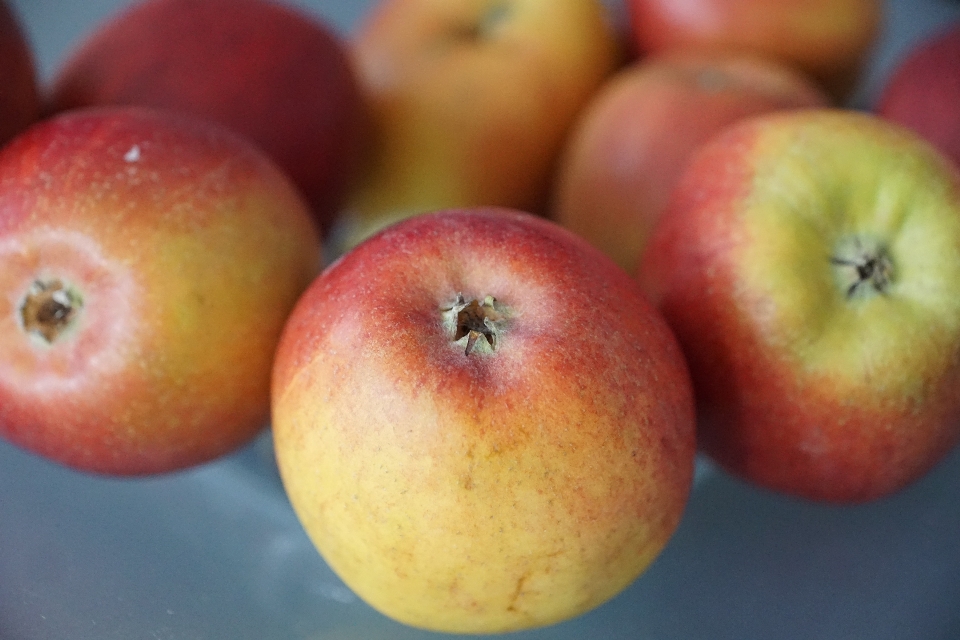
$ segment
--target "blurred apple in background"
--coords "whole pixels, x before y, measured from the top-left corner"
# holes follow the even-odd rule
[[[692,392],[686,366],[672,333],[632,279],[589,244],[547,220],[519,212],[483,208],[432,213],[404,220],[356,247],[314,282],[293,311],[278,349],[273,382],[273,425],[277,457],[284,485],[301,522],[328,563],[357,594],[383,613],[415,627],[463,633],[491,633],[542,626],[581,614],[614,596],[634,580],[662,550],[678,524],[691,488],[695,451]]]
[[[839,100],[849,97],[878,37],[882,12],[882,0],[626,0],[635,45],[642,54],[678,48],[714,51],[730,49],[774,58],[794,66],[815,79]]]
[[[630,273],[634,272],[647,240],[667,202],[670,192],[691,153],[717,131],[741,118],[778,109],[826,106],[830,100],[816,84],[787,65],[753,56],[730,53],[703,54],[696,52],[674,51],[648,57],[625,68],[602,87],[583,112],[570,134],[558,166],[550,216],[605,252]]]
[[[376,137],[371,158],[346,206],[339,244],[347,249],[386,224],[419,212],[457,206],[502,205],[539,213],[543,211],[555,157],[576,114],[621,60],[621,42],[604,5],[598,0],[384,0],[373,7],[354,35],[352,46],[358,73],[375,121]]]
[[[0,145],[4,144],[40,117],[41,106],[34,58],[28,41],[13,8],[6,1],[0,1]]]
[[[762,486],[813,499],[845,502],[866,501],[896,492],[928,471],[960,437],[960,170],[911,131],[861,112],[824,109],[764,115],[733,125],[700,149],[684,174],[643,258],[640,279],[678,336],[691,367],[698,402],[700,445],[724,468]]]
[[[141,474],[167,471],[210,460],[251,440],[268,422],[271,363],[283,323],[295,301],[319,270],[319,238],[305,202],[283,172],[248,141],[210,122],[143,108],[115,107],[70,112],[32,126],[0,152],[0,433],[20,446],[74,468],[110,474]]]
[[[893,72],[881,94],[875,109],[880,116],[908,127],[923,136],[960,165],[960,21],[928,37],[915,47]]]
[[[359,163],[369,126],[344,42],[326,24],[291,7],[263,0],[149,0],[131,5],[104,22],[69,55],[56,73],[48,107],[55,112],[87,105],[126,104],[176,109],[223,124],[252,139],[290,175],[310,204],[321,226],[326,228],[338,210]]]

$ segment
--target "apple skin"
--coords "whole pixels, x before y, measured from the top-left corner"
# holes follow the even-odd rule
[[[931,142],[956,163],[960,165],[960,21],[919,44],[895,69],[881,93],[875,108],[876,113],[882,117],[912,129]]]
[[[0,87],[4,87],[0,93],[0,146],[5,144],[16,135],[38,120],[41,112],[41,104],[33,53],[19,22],[17,15],[7,2],[0,1]]]
[[[104,22],[75,49],[56,73],[48,101],[48,110],[55,112],[91,105],[138,105],[174,109],[219,122],[254,141],[290,175],[310,204],[322,229],[327,229],[339,209],[356,174],[369,133],[370,124],[344,42],[325,23],[291,7],[262,0],[149,0],[135,4]]]
[[[352,56],[376,128],[368,160],[344,207],[339,244],[346,250],[391,222],[419,213],[446,208],[491,205],[544,213],[555,159],[571,124],[589,97],[623,60],[622,42],[604,5],[598,0],[383,0],[362,20],[351,42]]]
[[[278,348],[273,381],[273,424],[276,454],[284,486],[306,531],[334,571],[372,607],[408,625],[447,632],[490,633],[541,626],[572,617],[606,601],[628,585],[658,555],[677,525],[690,492],[695,452],[693,401],[688,373],[674,337],[631,277],[585,242],[545,219],[510,210],[480,208],[445,211],[409,218],[370,238],[326,270],[304,294],[291,316]],[[456,320],[445,316],[461,292],[465,301],[496,298],[493,308],[508,318],[491,348],[482,335],[467,355],[468,335],[455,342]]]
[[[673,49],[697,49],[706,51],[735,50],[770,57],[794,66],[815,79],[833,95],[842,100],[851,94],[879,34],[883,9],[881,0],[683,0],[626,0],[634,45],[644,54]]]
[[[697,52],[671,51],[634,62],[607,81],[583,111],[568,138],[558,164],[549,217],[596,245],[631,274],[635,271],[649,235],[666,206],[671,191],[690,154],[714,134],[741,118],[781,109],[827,106],[831,100],[816,84],[792,68],[771,60],[733,53],[702,54]]]
[[[868,114],[828,108],[758,116],[729,127],[698,151],[675,189],[673,199],[644,256],[638,277],[681,341],[691,371],[698,402],[699,444],[704,451],[731,472],[757,485],[813,500],[849,503],[871,500],[896,492],[929,471],[960,438],[960,175],[954,165],[914,133]]]
[[[104,474],[127,475],[166,472],[211,460],[249,441],[268,424],[272,358],[283,325],[297,298],[320,269],[319,236],[304,200],[282,171],[244,139],[212,123],[145,108],[117,107],[74,111],[34,124],[0,153],[0,434],[19,446],[76,469]],[[32,302],[38,282],[72,297],[73,318],[44,340],[42,314]],[[47,308],[46,319],[56,318],[57,308]]]

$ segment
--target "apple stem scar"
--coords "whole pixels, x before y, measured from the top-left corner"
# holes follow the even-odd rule
[[[853,258],[846,258],[833,255],[830,260],[832,264],[853,270],[856,279],[845,289],[847,298],[853,297],[863,285],[868,284],[876,293],[884,294],[892,281],[893,271],[893,263],[887,250],[882,245],[872,250],[865,250],[858,239],[855,243],[858,255]]]
[[[77,293],[58,279],[35,280],[26,294],[20,307],[21,318],[26,331],[40,335],[48,343],[52,343],[72,322],[82,307],[82,301]]]
[[[499,335],[506,317],[493,296],[488,295],[481,301],[475,299],[467,302],[462,293],[458,293],[454,305],[443,310],[447,321],[447,325],[451,327],[453,335],[452,340],[456,343],[466,337],[465,356],[477,352],[478,349],[484,352],[491,353],[498,347]]]

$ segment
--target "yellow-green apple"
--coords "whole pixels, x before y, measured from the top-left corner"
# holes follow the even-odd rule
[[[176,109],[226,125],[254,141],[288,173],[310,203],[319,223],[325,229],[336,213],[358,168],[369,125],[344,41],[322,21],[288,6],[267,0],[146,0],[126,8],[98,26],[66,59],[55,76],[47,109],[55,112],[89,105],[138,105]]]
[[[247,140],[212,123],[158,110],[132,107],[106,107],[72,111],[34,124],[0,151],[0,433],[22,447],[76,469],[116,475],[165,472],[210,460],[252,439],[268,422],[272,357],[283,325],[296,300],[319,270],[319,237],[305,201],[283,172]]]
[[[369,159],[344,207],[339,244],[347,249],[388,223],[419,212],[457,206],[498,205],[542,213],[554,160],[573,118],[620,61],[620,39],[601,0],[383,0],[369,13],[352,38],[352,51],[360,81],[374,121],[375,132]]]
[[[763,115],[733,125],[698,150],[681,179],[642,260],[639,278],[678,336],[689,363],[697,397],[701,448],[731,472],[762,486],[811,499],[845,503],[876,499],[901,489],[928,471],[960,439],[960,171],[932,146],[908,130],[865,113],[825,108]]]
[[[837,98],[846,98],[854,87],[878,36],[882,14],[882,0],[627,0],[630,26],[636,48],[643,53],[679,48],[713,51],[732,49],[771,57],[795,66],[817,80]]]
[[[723,127],[745,117],[779,109],[826,106],[830,100],[816,84],[790,67],[775,61],[737,53],[702,54],[698,52],[672,51],[644,58],[619,71],[593,97],[571,131],[558,163],[549,217],[590,241],[632,274],[635,270],[649,234],[666,205],[670,192],[692,151]]]
[[[329,267],[307,290],[290,317],[278,349],[273,378],[273,425],[277,459],[286,491],[305,529],[330,566],[370,605],[405,624],[434,630],[473,633],[499,632],[545,625],[577,615],[609,599],[633,581],[660,552],[679,522],[691,485],[695,448],[692,389],[680,349],[662,318],[646,300],[636,281],[586,242],[540,216],[505,209],[475,208],[435,212],[409,218],[368,239]]]
[[[39,91],[33,52],[19,22],[18,17],[7,1],[0,0],[0,88],[0,145],[4,144],[38,119],[41,111]]]
[[[960,163],[960,22],[920,42],[894,70],[882,91],[875,109],[880,116],[912,129],[931,142],[955,162]]]

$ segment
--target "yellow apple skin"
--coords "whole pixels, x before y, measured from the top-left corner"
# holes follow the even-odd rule
[[[682,50],[648,56],[619,71],[600,88],[582,112],[567,139],[557,167],[549,217],[596,245],[631,274],[635,272],[648,238],[667,203],[671,191],[692,152],[721,129],[742,118],[780,109],[827,106],[831,100],[808,78],[784,64],[756,56],[726,52],[707,54]]]
[[[446,632],[489,633],[537,627],[575,616],[611,598],[634,580],[661,551],[677,525],[689,494],[695,454],[692,393],[679,346],[630,277],[588,244],[548,221],[520,212],[475,210],[434,213],[410,218],[368,240],[332,266],[305,293],[291,316],[278,349],[273,382],[273,424],[277,458],[285,488],[305,529],[328,563],[354,591],[379,611],[409,625]],[[482,337],[470,355],[442,316],[460,294],[479,301],[492,294],[508,320],[491,348]]]
[[[209,461],[244,445],[268,425],[272,357],[288,312],[319,269],[321,244],[307,205],[289,179],[252,144],[217,125],[151,109],[107,107],[67,112],[33,125],[0,151],[0,434],[23,448],[78,470],[114,475],[137,475],[167,472]],[[32,327],[27,302],[37,283],[60,282],[79,302],[62,330],[45,341]]]
[[[699,151],[684,174],[643,258],[640,280],[678,335],[690,366],[698,401],[699,442],[705,451],[733,473],[762,486],[811,499],[844,503],[871,500],[899,491],[933,467],[960,440],[960,173],[951,162],[912,132],[869,115],[848,111],[816,109],[757,117],[730,128]]]
[[[369,160],[344,208],[340,242],[348,248],[387,223],[423,211],[462,206],[497,205],[542,213],[555,157],[573,119],[599,85],[621,61],[621,42],[601,1],[594,0],[386,0],[376,5],[351,40],[351,50],[361,87],[376,125]]]

